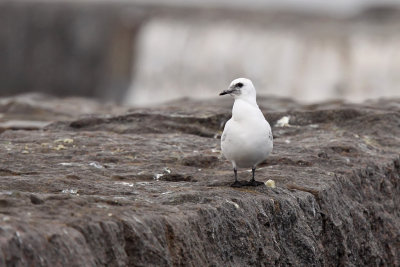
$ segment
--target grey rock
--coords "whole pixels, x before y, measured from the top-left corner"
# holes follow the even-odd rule
[[[230,164],[220,156],[219,133],[230,114],[231,100],[218,100],[206,102],[182,100],[152,109],[133,109],[111,106],[107,110],[90,100],[76,99],[73,112],[69,108],[69,99],[24,96],[29,100],[29,114],[1,106],[2,122],[25,119],[34,113],[35,120],[53,122],[43,128],[29,129],[4,129],[0,134],[0,266],[30,265],[35,266],[311,266],[394,266],[400,265],[400,187],[400,100],[386,100],[372,101],[357,105],[334,102],[305,106],[291,101],[260,97],[260,104],[273,127],[275,145],[273,154],[256,171],[260,181],[275,180],[277,188],[256,187],[231,188],[232,172]],[[277,120],[289,114],[289,127],[274,127]],[[242,170],[239,176],[241,180],[249,179],[252,173]],[[35,112],[43,109],[44,103],[50,103],[45,113]],[[7,98],[8,103],[19,103],[17,98]]]

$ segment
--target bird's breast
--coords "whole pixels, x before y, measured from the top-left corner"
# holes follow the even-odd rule
[[[268,122],[265,120],[258,121],[254,123],[250,120],[245,123],[232,120],[226,125],[223,136],[221,140],[221,148],[223,153],[226,158],[237,163],[239,165],[237,166],[250,167],[262,161],[271,153],[273,145],[272,141],[269,137],[271,132]]]

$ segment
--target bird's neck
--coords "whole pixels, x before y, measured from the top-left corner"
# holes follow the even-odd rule
[[[247,94],[249,95],[242,95],[235,97],[235,101],[241,100],[246,102],[257,107],[258,109],[258,106],[256,100],[256,96],[251,94]]]
[[[255,100],[251,102],[241,98],[237,98],[239,99],[235,99],[235,100],[232,111],[232,116],[235,121],[248,120],[250,119],[248,118],[256,118],[260,116],[263,116]]]

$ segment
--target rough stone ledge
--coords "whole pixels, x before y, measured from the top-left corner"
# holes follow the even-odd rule
[[[333,266],[396,266],[400,264],[400,187],[400,101],[384,100],[355,105],[332,102],[323,105],[303,106],[287,100],[260,97],[260,104],[273,126],[275,141],[274,154],[257,169],[257,180],[274,179],[278,187],[231,188],[232,174],[230,165],[220,157],[218,132],[229,115],[231,101],[202,102],[183,100],[155,109],[135,110],[113,106],[107,116],[101,106],[91,102],[85,113],[99,114],[82,117],[80,112],[72,113],[67,100],[53,99],[47,104],[44,96],[31,98],[28,109],[35,121],[57,121],[43,128],[20,130],[4,128],[0,136],[0,266],[227,266]],[[0,100],[1,122],[24,119],[24,113],[12,108],[21,102],[15,98],[5,109]],[[276,127],[275,122],[283,116],[291,116],[287,127]],[[250,173],[243,170],[239,173],[240,180],[249,179]],[[86,102],[81,99],[78,107],[81,111]],[[47,113],[40,112],[45,102]]]

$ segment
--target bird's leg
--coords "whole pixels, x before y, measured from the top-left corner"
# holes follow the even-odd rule
[[[235,166],[234,170],[235,180],[235,182],[238,182],[237,175],[237,170]]]
[[[235,187],[240,187],[242,186],[240,182],[238,181],[237,176],[237,170],[235,166],[234,168],[235,182],[230,186]]]
[[[256,181],[255,178],[255,173],[256,167],[253,167],[252,170],[252,178],[248,183],[249,186],[259,186],[265,184],[262,182]]]

